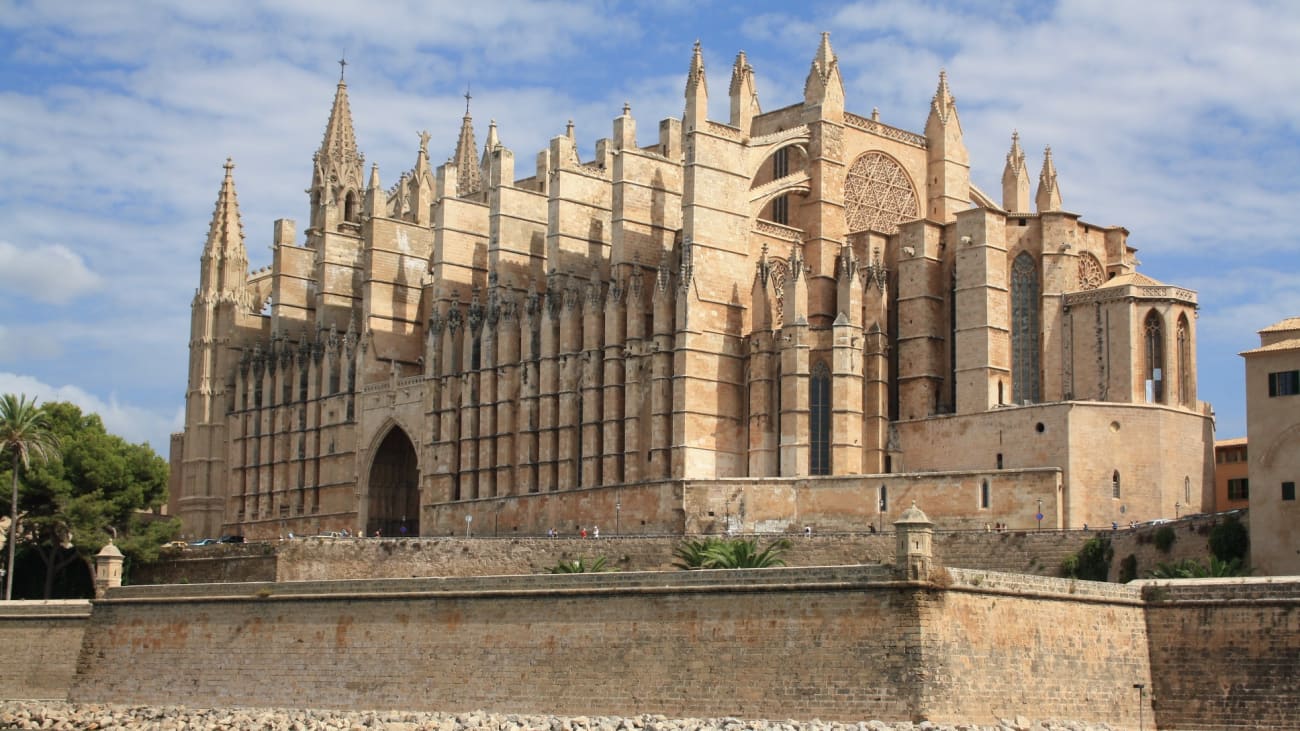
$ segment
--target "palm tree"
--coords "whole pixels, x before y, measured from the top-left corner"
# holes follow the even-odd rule
[[[34,455],[42,459],[48,459],[57,454],[59,445],[46,412],[37,406],[36,398],[28,401],[25,395],[4,394],[0,399],[0,453],[12,452],[12,481],[10,523],[10,535],[8,541],[8,571],[6,577],[5,600],[11,600],[14,571],[15,550],[18,534],[18,499],[19,467],[30,467],[30,457]]]
[[[601,556],[588,563],[584,557],[572,560],[562,560],[555,566],[549,569],[550,573],[555,574],[582,573],[596,573],[617,571],[614,567],[607,566],[605,557]]]
[[[707,552],[724,543],[723,539],[716,537],[708,537],[698,540],[685,540],[674,550],[673,555],[676,560],[673,565],[684,570],[693,570],[707,568]]]
[[[756,540],[736,539],[717,543],[705,551],[706,568],[730,569],[751,568],[763,568],[784,566],[785,562],[779,556],[790,547],[789,539],[782,538],[774,541],[760,552]]]

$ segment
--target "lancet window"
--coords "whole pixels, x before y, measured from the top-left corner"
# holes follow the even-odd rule
[[[1022,252],[1015,258],[1012,268],[1012,320],[1011,324],[1012,356],[1012,383],[1013,399],[1014,403],[1037,402],[1040,397],[1039,385],[1040,381],[1039,317],[1040,293],[1037,265],[1033,257],[1027,252]]]
[[[810,473],[814,475],[830,475],[831,404],[831,379],[829,369],[824,362],[817,362],[812,371],[810,389],[810,440],[811,444]]]
[[[1159,314],[1153,310],[1147,315],[1144,324],[1145,362],[1145,374],[1147,389],[1147,401],[1155,403],[1164,403],[1163,380],[1165,367],[1164,360],[1163,331],[1163,324]]]
[[[1179,404],[1186,406],[1191,405],[1193,398],[1193,374],[1191,368],[1191,350],[1189,324],[1185,315],[1180,315],[1177,325],[1177,359],[1179,391]]]

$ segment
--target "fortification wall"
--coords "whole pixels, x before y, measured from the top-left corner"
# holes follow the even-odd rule
[[[924,689],[923,703],[935,722],[963,723],[975,719],[1017,717],[1087,719],[1121,727],[1137,728],[1138,702],[1133,682],[1150,686],[1152,670],[1147,656],[1147,637],[1140,591],[1127,586],[967,570],[949,569],[953,581],[947,591],[932,593],[933,601],[925,604],[922,618],[924,663],[931,680]],[[1151,720],[1149,698],[1142,713]]]
[[[327,707],[534,713],[792,718],[918,720],[993,723],[997,717],[1020,715],[1131,724],[1123,705],[1130,675],[1149,681],[1139,594],[1131,588],[955,570],[936,585],[892,582],[888,568],[862,566],[754,571],[641,573],[120,588],[97,605],[70,697],[74,702],[163,703],[182,696],[192,705],[300,706],[304,697]]]
[[[0,602],[0,648],[4,648],[4,661],[0,663],[0,698],[17,699],[64,699],[74,674],[76,662],[91,609],[90,602],[83,600],[56,600],[52,601],[22,601]]]
[[[1193,729],[1300,729],[1300,577],[1275,577],[1135,582],[1147,597],[1147,630],[1153,675],[1156,718],[1160,728]]]

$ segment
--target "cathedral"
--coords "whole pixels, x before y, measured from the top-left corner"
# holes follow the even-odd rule
[[[284,218],[274,222],[271,266],[250,273],[233,174],[228,162],[202,256],[192,316],[184,433],[172,435],[172,508],[190,537],[234,533],[257,539],[345,530],[370,536],[535,535],[601,526],[606,534],[884,530],[914,502],[942,529],[1103,527],[1197,512],[1212,505],[1212,413],[1196,391],[1196,293],[1141,274],[1125,227],[1093,224],[1065,208],[1050,148],[1044,151],[1035,191],[1018,135],[1011,133],[999,201],[973,185],[957,104],[942,71],[920,133],[850,112],[829,34],[821,35],[799,100],[763,111],[757,74],[742,51],[730,69],[728,120],[708,119],[709,86],[698,42],[686,75],[684,114],[642,131],[627,104],[584,162],[571,124],[520,169],[492,123],[480,149],[468,107],[450,159],[434,167],[424,133],[412,167],[383,188],[377,165],[366,169],[355,137],[345,80],[340,76],[321,145],[313,158],[306,228]]]

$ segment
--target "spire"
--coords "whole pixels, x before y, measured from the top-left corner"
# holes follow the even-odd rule
[[[318,154],[321,165],[333,165],[339,170],[355,167],[358,173],[358,184],[361,166],[350,109],[346,83],[341,73],[333,105]],[[346,65],[346,61],[340,61],[341,67]]]
[[[731,106],[730,124],[747,132],[752,118],[761,113],[756,87],[753,67],[748,63],[746,53],[742,50],[738,53],[733,65],[732,76],[729,91]]]
[[[822,105],[832,111],[843,111],[844,92],[837,59],[832,49],[829,38],[829,32],[822,32],[819,46],[811,65],[805,84],[805,105]]]
[[[1011,148],[1006,157],[1006,163],[1002,177],[1003,191],[1003,208],[1009,212],[1025,212],[1029,210],[1029,193],[1030,185],[1025,163],[1025,154],[1021,148],[1018,132],[1013,131]]]
[[[701,45],[697,39],[694,47],[686,84],[685,92],[686,104],[684,118],[684,129],[688,131],[703,127],[707,119],[708,105],[708,92]]]
[[[466,101],[466,110],[463,120],[453,159],[456,168],[457,196],[462,197],[480,189],[479,167],[476,158],[477,148],[469,105],[471,98],[468,88],[465,95]]]
[[[942,69],[925,126],[927,148],[927,176],[931,182],[927,187],[927,217],[938,222],[951,222],[957,213],[970,207],[969,153],[965,147],[961,125],[954,98],[950,92],[946,71]]]
[[[1057,211],[1062,210],[1062,202],[1057,180],[1057,174],[1052,158],[1050,145],[1045,148],[1043,165],[1040,175],[1038,190],[1036,196],[1036,207],[1038,212]]]
[[[931,115],[937,117],[941,124],[947,125],[951,116],[955,113],[955,99],[952,95],[949,87],[945,69],[941,69],[937,88],[934,97],[932,98]]]
[[[216,202],[202,256],[203,264],[200,288],[209,291],[235,292],[242,290],[247,274],[247,256],[244,244],[244,234],[233,177],[234,163],[228,157],[224,165],[225,175]]]

